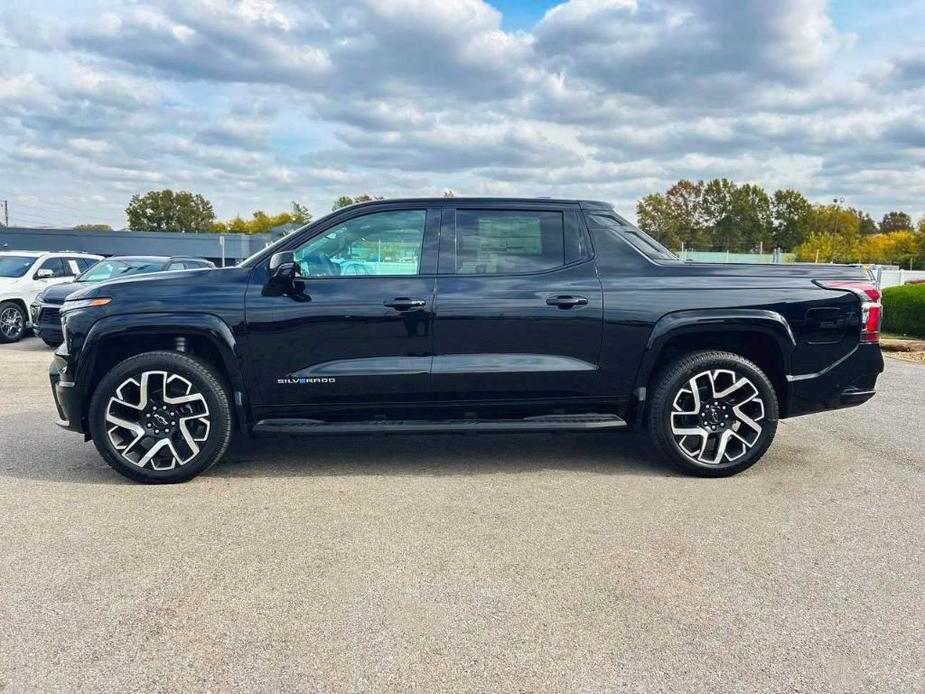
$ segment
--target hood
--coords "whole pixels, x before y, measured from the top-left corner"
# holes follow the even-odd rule
[[[112,309],[121,309],[130,304],[134,313],[149,310],[162,310],[180,305],[207,305],[209,296],[229,292],[236,294],[246,285],[251,268],[230,267],[226,268],[207,268],[153,273],[113,279],[95,283],[78,283],[87,285],[76,289],[69,299],[85,299],[101,297],[109,297],[113,299]]]
[[[53,285],[45,289],[42,294],[44,302],[50,304],[61,304],[69,296],[87,285],[84,283],[69,282],[60,284]]]

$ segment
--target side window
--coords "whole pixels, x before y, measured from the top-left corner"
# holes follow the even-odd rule
[[[50,258],[43,262],[39,269],[40,270],[52,270],[52,277],[57,278],[67,277],[71,275],[70,267],[60,258]]]
[[[93,266],[97,261],[93,259],[83,257],[79,257],[74,259],[76,262],[81,273]]]
[[[389,275],[416,275],[419,271],[425,227],[426,210],[402,210],[375,213],[351,219],[313,238],[293,253],[302,277]]]
[[[654,239],[637,228],[619,222],[616,218],[602,214],[587,214],[586,219],[591,229],[599,228],[619,232],[625,240],[644,255],[654,260],[678,260],[677,256]]]
[[[178,270],[182,270],[187,269],[183,262],[176,261],[178,262],[173,262],[168,265],[166,269],[167,271]]]
[[[563,266],[565,259],[563,213],[543,211],[456,210],[456,273],[461,274],[488,274],[534,272]]]

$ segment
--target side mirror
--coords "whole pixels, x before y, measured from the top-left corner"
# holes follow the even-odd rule
[[[48,279],[54,277],[54,272],[50,269],[44,269],[44,268],[37,271],[34,276],[35,279]]]
[[[269,264],[270,279],[275,282],[290,284],[294,281],[298,274],[298,266],[292,252],[277,252],[272,255]]]

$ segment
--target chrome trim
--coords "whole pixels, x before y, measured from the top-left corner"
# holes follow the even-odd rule
[[[813,379],[823,375],[835,368],[854,355],[861,345],[856,345],[849,353],[818,372],[806,374],[795,375],[787,374],[785,379],[789,382],[794,382]]]

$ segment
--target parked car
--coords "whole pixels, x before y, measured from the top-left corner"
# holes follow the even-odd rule
[[[861,268],[835,265],[743,265],[682,262],[604,203],[566,200],[441,198],[380,201],[351,206],[317,221],[232,268],[128,278],[91,286],[69,297],[61,309],[67,338],[57,351],[49,372],[61,425],[92,439],[103,458],[118,472],[141,482],[176,482],[191,479],[223,456],[234,433],[312,435],[447,432],[600,432],[629,428],[646,428],[656,449],[687,473],[715,477],[735,474],[755,464],[770,446],[780,418],[861,404],[872,397],[883,362],[879,346],[880,295]],[[341,264],[361,257],[369,273],[342,274]],[[373,260],[380,245],[395,254],[392,261]]]
[[[10,343],[19,341],[31,327],[28,308],[38,293],[51,286],[70,281],[102,257],[101,256],[74,252],[18,251],[2,251],[0,255],[0,343]]]
[[[34,332],[50,347],[57,347],[63,340],[59,311],[61,306],[68,296],[92,283],[136,275],[187,269],[215,268],[215,264],[202,258],[151,256],[114,256],[101,260],[90,267],[73,281],[51,287],[38,294],[30,308]]]

